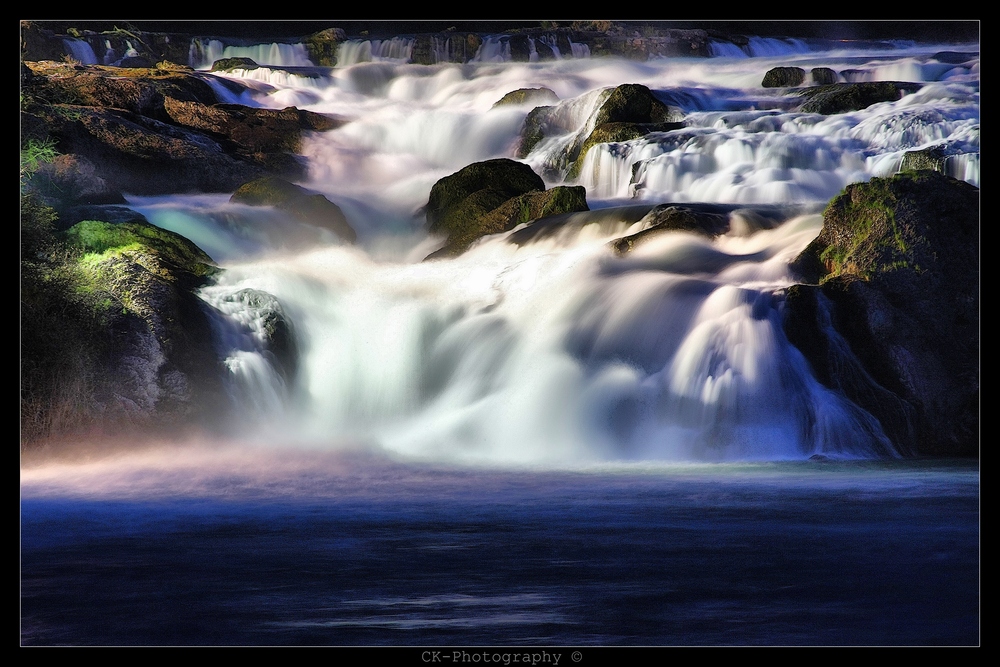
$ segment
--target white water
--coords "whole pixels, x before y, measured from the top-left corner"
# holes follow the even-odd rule
[[[786,41],[781,57],[754,55],[781,46],[761,42],[740,58],[664,59],[642,63],[611,59],[563,59],[545,63],[509,63],[501,42],[485,42],[477,64],[420,66],[400,63],[395,56],[331,70],[328,77],[310,78],[259,70],[245,74],[267,84],[252,96],[262,106],[297,105],[353,119],[341,129],[310,137],[303,150],[311,168],[307,185],[339,203],[358,232],[359,246],[347,247],[328,239],[289,245],[272,255],[273,240],[250,233],[257,213],[243,210],[244,223],[234,224],[222,197],[134,201],[157,225],[182,227],[228,269],[202,296],[247,334],[227,353],[237,404],[233,428],[243,438],[298,443],[323,449],[363,446],[424,460],[562,464],[591,460],[743,460],[880,456],[888,446],[876,421],[816,383],[801,355],[786,342],[780,326],[781,291],[793,281],[786,264],[819,232],[821,207],[847,184],[896,171],[904,151],[940,145],[952,154],[948,168],[978,186],[979,114],[978,65],[937,68],[928,57],[945,46],[876,53],[843,51],[794,55],[801,45]],[[622,214],[574,216],[561,233],[518,247],[501,234],[484,240],[456,260],[420,261],[442,242],[426,235],[419,211],[435,181],[474,161],[512,155],[529,106],[492,108],[494,102],[513,89],[546,86],[558,94],[561,132],[538,144],[526,160],[553,185],[565,182],[568,166],[560,151],[589,132],[604,87],[640,82],[684,111],[687,128],[596,147],[585,157],[580,177],[592,210],[622,204],[696,201],[797,206],[776,229],[758,229],[748,216],[733,213],[733,231],[713,241],[685,233],[663,233],[619,259],[607,243],[645,227]],[[778,91],[759,88],[764,72],[777,65],[865,69],[928,82],[922,90],[899,101],[831,117],[795,112]],[[286,385],[254,333],[253,314],[240,310],[232,295],[248,288],[276,296],[296,334],[299,368]]]

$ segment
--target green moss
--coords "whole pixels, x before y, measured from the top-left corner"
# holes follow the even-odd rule
[[[170,262],[174,265],[199,277],[204,277],[214,274],[217,270],[208,256],[190,241],[179,235],[146,223],[134,222],[115,224],[99,221],[90,220],[79,222],[66,232],[67,245],[82,252],[81,262],[93,263],[102,261],[110,256],[139,251],[152,252]]]

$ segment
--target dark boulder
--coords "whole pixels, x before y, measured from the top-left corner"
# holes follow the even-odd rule
[[[947,157],[941,147],[935,146],[929,148],[905,152],[900,165],[900,171],[915,171],[925,169],[930,169],[942,173],[947,174],[946,166],[947,162]]]
[[[318,66],[332,67],[337,64],[337,52],[341,43],[347,40],[346,32],[340,28],[329,28],[303,38],[302,42],[306,47],[311,62]]]
[[[673,123],[683,120],[683,113],[678,109],[669,107],[654,96],[648,87],[638,84],[622,84],[611,90],[607,97],[599,108],[594,121],[595,126],[607,123]]]
[[[66,232],[67,245],[77,250],[78,293],[84,294],[97,324],[84,346],[101,352],[100,369],[91,383],[92,396],[85,402],[101,408],[103,427],[112,430],[135,425],[174,428],[176,424],[211,421],[218,413],[223,368],[216,357],[209,318],[195,292],[218,271],[208,256],[186,238],[140,221],[118,224],[92,220],[76,224]]]
[[[623,256],[648,239],[667,231],[686,231],[713,238],[726,232],[730,228],[729,215],[716,212],[697,209],[681,205],[662,204],[649,211],[642,221],[646,229],[637,233],[611,241],[611,247],[618,256]]]
[[[826,85],[836,83],[838,82],[838,74],[832,69],[824,67],[818,68],[811,68],[810,75],[812,83],[818,85]]]
[[[558,102],[558,96],[550,89],[543,87],[537,88],[525,88],[519,89],[509,92],[493,105],[493,108],[505,105],[518,105],[528,103],[541,104],[554,102]]]
[[[340,208],[321,194],[312,193],[306,189],[278,177],[268,176],[241,185],[233,194],[230,201],[253,206],[271,206],[290,213],[297,219],[314,226],[327,229],[351,244],[356,241],[356,233],[350,225]]]
[[[217,60],[212,64],[211,71],[222,71],[227,72],[236,69],[248,70],[248,71],[257,69],[261,66],[249,57],[230,57]]]
[[[558,186],[549,190],[529,192],[507,200],[491,210],[470,218],[462,228],[450,235],[445,246],[426,258],[433,259],[456,256],[462,253],[475,241],[482,237],[508,231],[522,224],[534,221],[538,219],[574,212],[589,210],[586,200],[586,190],[581,186]],[[468,199],[475,199],[475,195]]]
[[[835,376],[837,360],[816,349],[835,344],[838,336],[844,340],[877,390],[860,383],[852,400],[882,421],[887,409],[908,416],[905,424],[882,424],[904,452],[907,448],[905,434],[912,432],[915,450],[923,454],[969,455],[978,449],[979,351],[979,189],[928,169],[852,185],[825,210],[823,230],[792,265],[810,282],[820,282],[819,290],[830,308],[817,310],[818,298],[800,300],[808,314],[796,313],[796,299],[791,300],[786,327],[790,340],[797,340],[821,380]],[[817,332],[804,333],[802,321],[827,316],[835,333],[826,343],[815,343]],[[882,389],[892,393],[896,402],[886,402]]]
[[[799,94],[807,99],[800,107],[800,111],[808,113],[816,113],[828,115],[864,109],[877,103],[899,100],[903,95],[915,92],[921,88],[923,84],[900,82],[883,81],[881,82],[851,83],[839,83],[803,89]]]
[[[942,63],[953,64],[963,64],[979,57],[979,52],[966,52],[943,51],[933,54],[932,59]]]
[[[447,235],[446,245],[427,259],[454,256],[463,252],[475,241],[484,236],[504,232],[524,223],[543,217],[575,211],[588,210],[585,188],[561,186],[545,191],[544,182],[527,165],[507,159],[497,159],[470,165],[455,173],[438,181],[432,188],[426,211],[430,230]]]
[[[766,88],[789,87],[794,87],[799,86],[805,81],[805,70],[797,67],[775,67],[768,71],[763,78],[761,86]]]
[[[451,233],[458,221],[450,222],[452,209],[462,205],[467,198],[482,191],[488,191],[484,196],[497,203],[489,207],[487,211],[513,197],[532,191],[540,191],[545,189],[544,182],[528,165],[508,159],[500,158],[472,164],[451,175],[438,180],[431,189],[426,209],[427,219],[431,230]]]

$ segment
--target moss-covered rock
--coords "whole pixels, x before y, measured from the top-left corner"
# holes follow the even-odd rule
[[[339,207],[321,194],[313,193],[306,189],[277,177],[265,177],[241,185],[230,198],[232,202],[255,206],[272,206],[289,213],[302,222],[330,230],[345,241],[352,243],[356,241],[356,233]]]
[[[550,216],[589,210],[586,200],[586,190],[581,186],[558,186],[549,190],[529,192],[506,200],[490,210],[483,204],[487,191],[481,191],[466,199],[467,205],[462,212],[469,215],[461,218],[463,225],[451,233],[445,246],[428,257],[430,259],[458,256],[479,238],[508,231],[522,224]]]
[[[528,103],[539,104],[549,103],[558,101],[558,96],[550,89],[543,87],[537,88],[522,88],[507,93],[493,105],[493,108],[506,105],[519,105]]]
[[[457,256],[476,240],[484,236],[507,231],[523,223],[542,217],[587,209],[585,188],[560,186],[546,191],[542,180],[525,164],[506,159],[498,159],[472,164],[453,174],[438,181],[432,188],[426,210],[430,230],[447,235],[446,245],[428,258]]]
[[[219,414],[223,369],[215,355],[210,322],[195,292],[218,270],[201,250],[181,236],[139,221],[118,225],[92,219],[73,226],[57,243],[60,250],[43,263],[22,263],[22,308],[24,331],[33,339],[22,346],[24,373],[22,416],[26,440],[63,436],[95,429],[107,433],[123,433],[134,427],[147,431],[152,428],[176,429],[179,425],[205,424]]]
[[[820,282],[822,295],[832,304],[829,319],[834,330],[849,346],[872,381],[915,410],[906,428],[912,431],[917,451],[927,454],[973,454],[978,447],[979,273],[979,189],[931,170],[909,172],[852,185],[826,207],[823,230],[792,265],[810,282]],[[858,403],[874,415],[879,412],[877,397]],[[906,429],[891,428],[897,435]],[[830,375],[830,369],[816,373]]]
[[[642,221],[646,229],[635,234],[617,239],[610,244],[617,256],[624,256],[647,240],[664,232],[671,231],[686,231],[713,238],[726,232],[730,225],[728,215],[711,211],[699,210],[681,205],[662,204],[649,211]]]
[[[451,209],[461,205],[466,198],[481,191],[492,191],[496,194],[487,193],[479,196],[485,201],[495,201],[500,196],[499,202],[486,210],[490,210],[507,199],[532,191],[540,191],[545,189],[544,182],[528,165],[508,159],[500,158],[472,164],[447,177],[440,179],[431,189],[428,203],[425,209],[431,231],[453,232],[448,221],[454,219]]]
[[[761,85],[766,88],[789,87],[801,86],[805,78],[805,70],[797,67],[775,67],[765,73]]]
[[[302,42],[306,47],[311,62],[319,66],[332,67],[337,65],[337,52],[341,43],[347,40],[346,32],[342,29],[334,27],[303,37]]]
[[[594,121],[594,127],[607,123],[674,123],[683,120],[683,114],[677,109],[670,108],[654,96],[648,87],[640,84],[622,84],[612,90],[599,108]]]
[[[822,67],[817,68],[812,68],[810,71],[810,77],[813,84],[818,85],[827,85],[837,83],[838,79],[837,72],[830,68]]]
[[[899,100],[903,94],[913,93],[922,86],[917,83],[882,81],[883,82],[839,83],[803,89],[798,94],[808,99],[801,105],[800,110],[807,113],[834,114],[864,109],[877,103]]]
[[[230,57],[214,61],[210,71],[221,71],[228,72],[237,69],[252,71],[261,67],[254,60],[248,57]]]
[[[903,156],[900,166],[900,171],[914,171],[928,169],[947,174],[946,168],[947,158],[943,151],[940,147],[936,146],[930,148],[912,151],[907,151]]]

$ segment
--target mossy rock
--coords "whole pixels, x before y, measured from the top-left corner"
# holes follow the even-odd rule
[[[231,57],[217,60],[213,63],[210,71],[221,71],[228,72],[236,69],[249,70],[257,69],[261,66],[249,57]]]
[[[136,221],[117,224],[95,220],[86,220],[78,223],[65,232],[67,244],[87,254],[106,256],[121,253],[127,250],[138,249],[156,254],[173,270],[186,275],[186,283],[194,285],[215,274],[218,270],[211,258],[191,241],[180,235],[145,222]]]
[[[821,67],[819,68],[812,68],[810,72],[810,77],[813,84],[818,85],[826,85],[833,84],[838,82],[838,73],[831,68]]]
[[[578,177],[586,155],[590,148],[598,144],[607,143],[623,142],[641,138],[652,132],[664,132],[683,128],[684,124],[679,122],[663,123],[644,123],[610,122],[595,127],[582,144],[577,158],[571,166],[567,174],[567,178],[573,179]]]
[[[278,177],[268,176],[244,184],[237,189],[230,199],[231,202],[255,206],[271,206],[289,213],[305,223],[328,229],[341,238],[350,243],[356,242],[357,235],[340,208],[321,194],[313,193],[306,189]]]
[[[808,99],[800,106],[800,111],[808,113],[817,113],[827,115],[864,109],[874,104],[899,100],[903,94],[913,93],[921,88],[923,84],[901,82],[883,81],[881,82],[851,83],[839,83],[803,89],[798,94]]]
[[[670,123],[682,120],[682,114],[677,109],[672,109],[655,97],[647,86],[639,84],[622,84],[611,90],[597,112],[594,123],[595,127],[607,123]]]
[[[619,256],[624,256],[649,239],[666,231],[684,231],[691,232],[710,238],[714,238],[726,232],[730,227],[729,217],[725,214],[707,211],[700,211],[689,207],[665,204],[656,207],[643,218],[647,228],[637,233],[615,240],[610,244],[614,252]]]
[[[322,31],[309,35],[301,40],[306,47],[311,62],[319,66],[332,67],[337,65],[337,51],[339,47],[347,38],[346,32],[340,28],[329,28]]]
[[[550,106],[539,106],[531,110],[526,117],[521,130],[516,155],[520,158],[526,157],[536,145],[544,139],[551,132],[550,121],[550,113],[554,107]]]
[[[947,173],[946,169],[947,157],[939,146],[935,146],[930,148],[905,152],[900,165],[900,171],[916,171],[924,169],[930,169],[945,174]]]
[[[496,196],[502,196],[501,202],[513,197],[532,191],[540,191],[545,189],[544,181],[527,165],[510,159],[500,158],[471,164],[455,173],[437,181],[431,189],[426,210],[428,222],[432,231],[450,231],[441,221],[450,216],[449,209],[461,204],[468,197],[482,190],[496,191]]]
[[[461,228],[454,227],[445,246],[428,257],[430,259],[458,256],[479,238],[508,231],[518,226],[544,217],[589,210],[586,200],[586,190],[581,186],[558,186],[546,191],[533,191],[508,199],[490,210],[475,215],[484,209],[488,191],[479,191],[465,200],[469,204],[462,210],[469,216],[461,218],[463,224]]]
[[[979,346],[979,189],[932,170],[910,171],[849,186],[825,209],[823,230],[792,265],[807,281],[820,282],[822,294],[833,304],[832,323],[875,382],[915,409],[917,415],[908,423],[920,454],[974,455],[978,446]],[[865,408],[876,415],[878,407]]]
[[[775,67],[765,73],[761,86],[767,88],[792,87],[800,86],[803,82],[805,78],[805,70],[797,67]]]
[[[529,103],[542,104],[556,102],[560,99],[552,90],[544,87],[538,88],[522,88],[509,92],[493,105],[493,108],[506,105],[519,105]]]

